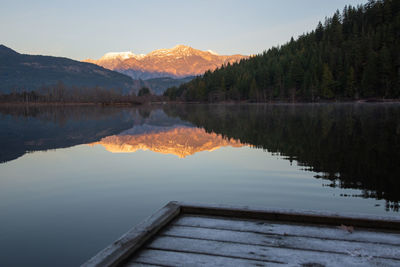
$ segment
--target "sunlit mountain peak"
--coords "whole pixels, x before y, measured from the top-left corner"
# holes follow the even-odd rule
[[[208,50],[206,51],[212,54],[215,55],[219,56],[217,55],[220,55],[216,52],[212,50]]]
[[[107,53],[98,60],[88,59],[83,61],[96,64],[108,69],[114,70],[130,76],[135,79],[145,79],[161,77],[168,77],[179,78],[204,74],[208,70],[213,70],[225,64],[237,62],[248,57],[243,55],[220,55],[212,50],[202,51],[183,44],[179,44],[171,48],[158,49],[146,54],[137,55],[132,52],[115,52]]]
[[[118,59],[123,60],[131,58],[134,58],[139,59],[144,57],[146,55],[142,54],[134,54],[133,52],[129,51],[125,52],[111,52],[107,53],[100,58],[103,60],[107,60]]]

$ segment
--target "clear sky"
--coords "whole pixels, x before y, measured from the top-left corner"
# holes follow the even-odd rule
[[[240,1],[230,0],[153,0],[133,1],[115,0],[111,1],[93,0],[25,0],[0,0],[0,43],[5,45],[21,53],[62,56],[80,60],[87,58],[100,58],[105,52],[130,51],[137,53],[147,53],[155,49],[169,48],[179,44],[185,44],[201,50],[212,50],[222,54],[255,54],[279,44],[283,44],[291,38],[315,28],[318,22],[327,16],[331,16],[337,9],[342,10],[346,4],[356,5],[366,3],[366,0],[247,0]]]

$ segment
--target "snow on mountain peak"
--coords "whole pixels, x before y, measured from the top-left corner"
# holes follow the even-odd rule
[[[174,47],[172,48],[175,49],[187,49],[192,47],[190,47],[185,45],[179,44]]]
[[[110,52],[105,54],[101,59],[126,59],[139,56],[143,56],[141,55],[136,55],[133,53],[129,51],[125,52]]]
[[[207,50],[207,52],[212,53],[210,54],[217,55],[218,57],[219,54],[218,53],[211,50]]]
[[[132,52],[113,52],[105,54],[100,60],[85,60],[85,62],[94,63],[109,69],[118,71],[131,76],[135,79],[143,77],[150,77],[154,78],[167,76],[172,77],[182,77],[200,75],[209,70],[213,70],[217,67],[229,63],[236,62],[243,58],[247,58],[247,56],[239,55],[221,55],[211,50],[200,50],[184,45],[180,44],[171,48],[155,50],[147,54],[135,54]]]
[[[138,60],[142,60],[146,57],[153,56],[159,57],[172,56],[178,57],[185,56],[190,56],[198,52],[202,52],[196,50],[189,46],[188,46],[180,44],[173,47],[174,48],[165,49],[161,49],[155,50],[146,55],[147,54],[134,54],[134,53],[130,51],[124,52],[111,52],[107,53],[99,59],[104,60],[122,60],[122,61],[127,59],[134,58]],[[218,56],[219,54],[211,50],[206,51],[210,53]]]
[[[168,56],[176,57],[179,56],[188,56],[192,55],[193,52],[191,47],[183,45],[176,45],[175,47],[168,49],[161,49],[155,50],[146,55],[147,56],[165,57]]]

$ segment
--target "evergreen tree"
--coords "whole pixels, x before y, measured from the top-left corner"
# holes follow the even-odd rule
[[[327,64],[324,64],[323,67],[323,71],[321,85],[321,93],[322,97],[327,98],[331,98],[334,96],[333,91],[333,87],[334,83],[333,76],[329,67]]]
[[[257,101],[259,98],[259,94],[257,84],[255,79],[253,79],[251,83],[250,88],[249,96],[252,101]]]
[[[355,80],[354,68],[352,67],[351,66],[348,72],[346,82],[346,86],[345,95],[348,97],[354,97],[356,92],[355,85],[356,81]]]

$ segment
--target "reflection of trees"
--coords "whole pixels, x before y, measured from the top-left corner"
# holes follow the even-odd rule
[[[0,105],[0,114],[5,115],[12,115],[15,119],[20,118],[35,118],[44,121],[51,122],[59,124],[63,124],[67,119],[74,120],[83,120],[100,119],[114,115],[121,112],[121,108],[107,107],[109,108],[102,108],[101,106],[93,105],[70,105],[72,106],[64,105]]]
[[[114,107],[103,108],[96,106],[56,106],[40,105],[38,106],[20,106],[0,107],[0,162],[3,162],[15,159],[23,155],[27,152],[69,147],[74,145],[90,143],[97,141],[104,137],[116,134],[131,127],[137,111],[134,109],[112,108]]]
[[[363,190],[362,197],[371,197],[388,200],[387,207],[398,211],[398,202],[400,198],[400,106],[396,104],[380,105],[365,105],[349,104],[347,105],[250,105],[237,106],[225,105],[203,105],[169,106],[164,109],[169,115],[178,116],[200,127],[204,127],[209,132],[215,132],[230,138],[238,139],[243,143],[248,143],[275,153],[279,153],[288,159],[297,161],[307,169],[324,174],[317,177],[331,180],[330,186],[344,188],[357,188]]]

